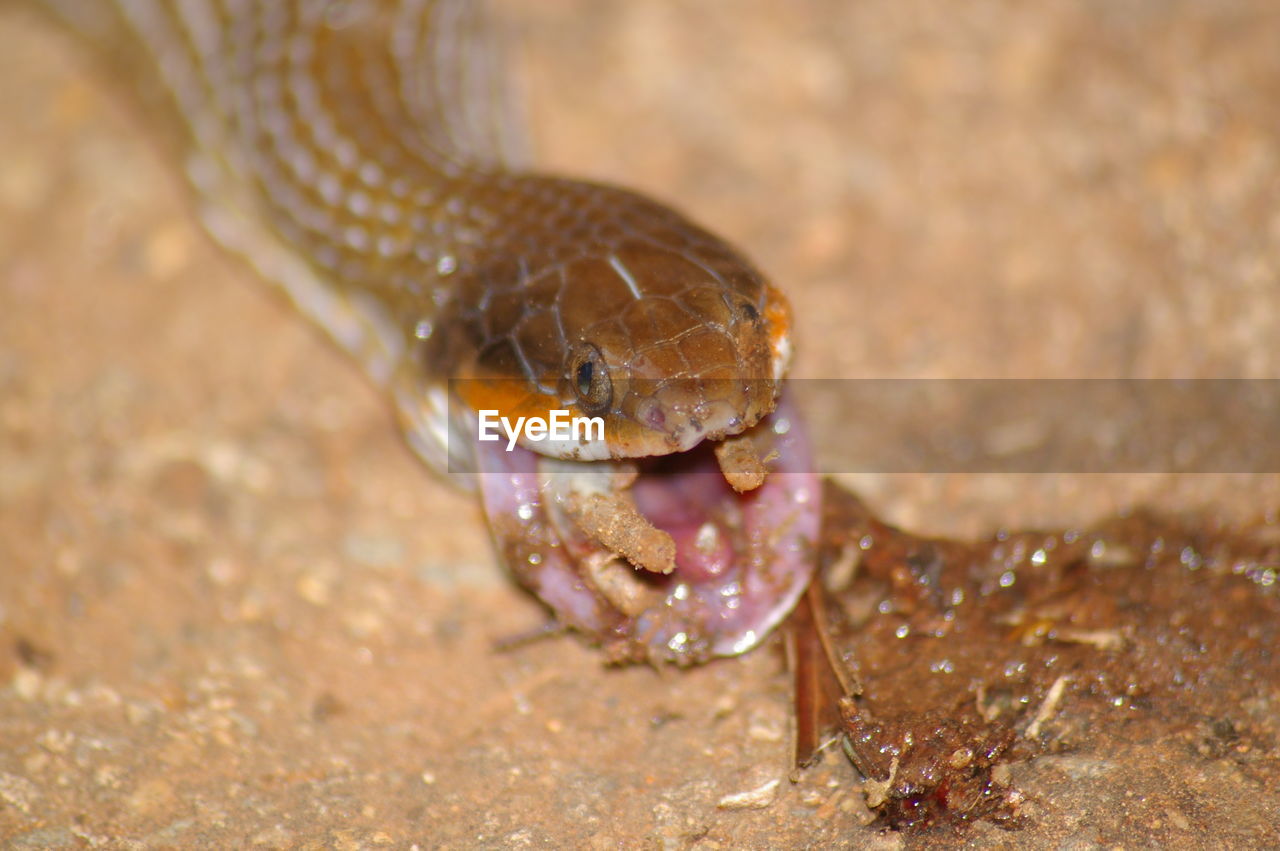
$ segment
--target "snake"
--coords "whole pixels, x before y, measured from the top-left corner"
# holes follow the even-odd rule
[[[48,18],[145,117],[150,134],[186,179],[200,223],[228,251],[242,258],[353,357],[389,398],[411,447],[431,468],[461,487],[477,492],[498,551],[514,578],[546,604],[555,625],[583,634],[615,661],[690,664],[745,652],[761,643],[792,609],[812,577],[822,494],[804,424],[785,381],[792,353],[790,307],[780,291],[739,250],[670,207],[624,188],[530,169],[490,11],[477,0],[1,0]],[[601,427],[557,435],[526,429],[504,441],[484,438],[484,417],[552,421],[557,412]]]

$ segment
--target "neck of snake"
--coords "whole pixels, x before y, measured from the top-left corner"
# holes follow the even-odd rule
[[[505,96],[480,4],[457,1],[345,4],[314,0],[238,3],[203,0],[29,0],[93,48],[113,76],[121,79],[181,164],[193,188],[202,220],[212,235],[284,290],[297,307],[357,358],[376,382],[386,386],[419,340],[432,332],[438,312],[462,287],[457,283],[479,267],[492,265],[513,212],[537,215],[527,204],[512,203],[513,194],[534,200],[547,193],[540,178],[518,178],[498,168],[512,150]]]

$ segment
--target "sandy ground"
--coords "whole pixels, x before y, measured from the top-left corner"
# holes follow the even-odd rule
[[[1048,807],[1035,825],[1013,835],[981,823],[965,836],[882,834],[870,827],[851,766],[833,754],[794,784],[787,781],[788,689],[777,647],[693,671],[610,670],[581,642],[561,637],[499,654],[493,640],[538,626],[543,613],[501,574],[472,500],[430,477],[400,441],[387,408],[348,361],[192,226],[178,184],[148,146],[146,134],[77,63],[67,45],[17,17],[0,16],[0,391],[0,838],[17,847],[252,845],[268,847],[761,847],[959,843],[1089,847],[1110,839],[1191,846],[1223,838],[1224,818],[1130,816],[1125,803],[1144,791],[1079,770],[1067,777],[1099,802],[1096,820]],[[894,0],[707,3],[560,1],[507,6],[542,164],[638,186],[678,205],[747,248],[793,298],[800,377],[1280,376],[1280,8],[1268,0],[925,3]],[[998,526],[1077,524],[1138,503],[1247,519],[1280,508],[1277,476],[845,476],[878,511],[917,530],[971,534]],[[1201,815],[1232,788],[1229,766],[1214,764],[1187,793]],[[719,801],[782,780],[762,809],[724,809]],[[840,426],[814,411],[819,448],[840,446]],[[1267,844],[1270,820],[1248,821],[1232,839]],[[1264,794],[1253,813],[1277,812]]]

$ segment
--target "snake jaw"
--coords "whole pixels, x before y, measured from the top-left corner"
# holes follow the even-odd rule
[[[688,452],[707,441],[716,441],[745,431],[756,425],[774,407],[781,383],[770,379],[714,379],[633,382],[618,414],[605,419],[605,440],[611,458],[618,459],[656,456]]]
[[[820,486],[812,467],[808,442],[785,393],[779,407],[748,432],[756,445],[775,453],[764,481],[747,493],[738,493],[725,482],[712,446],[643,461],[582,464],[541,457],[519,448],[509,453],[486,444],[479,457],[480,483],[492,530],[516,577],[548,605],[561,622],[602,642],[615,660],[669,661],[687,665],[717,656],[737,655],[759,644],[790,610],[810,579],[820,514]],[[596,496],[634,509],[636,521],[620,520],[621,528],[603,529],[582,518],[581,503]],[[675,565],[669,573],[657,572],[657,564],[668,557]],[[633,537],[620,543],[618,532]]]

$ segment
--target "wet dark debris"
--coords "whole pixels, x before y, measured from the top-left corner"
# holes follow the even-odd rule
[[[821,593],[806,600],[823,611],[799,624],[821,623],[831,670],[844,678],[837,704],[843,748],[863,777],[866,802],[892,828],[961,824],[980,819],[1015,828],[1025,823],[1027,798],[1010,779],[1011,767],[1050,754],[1107,754],[1111,747],[1139,742],[1153,747],[1189,747],[1206,759],[1248,760],[1251,754],[1276,752],[1275,684],[1280,681],[1280,603],[1275,586],[1280,550],[1274,523],[1229,529],[1202,518],[1172,518],[1137,512],[1089,528],[1041,532],[1004,532],[974,543],[917,537],[879,521],[855,496],[832,486],[828,487]]]

